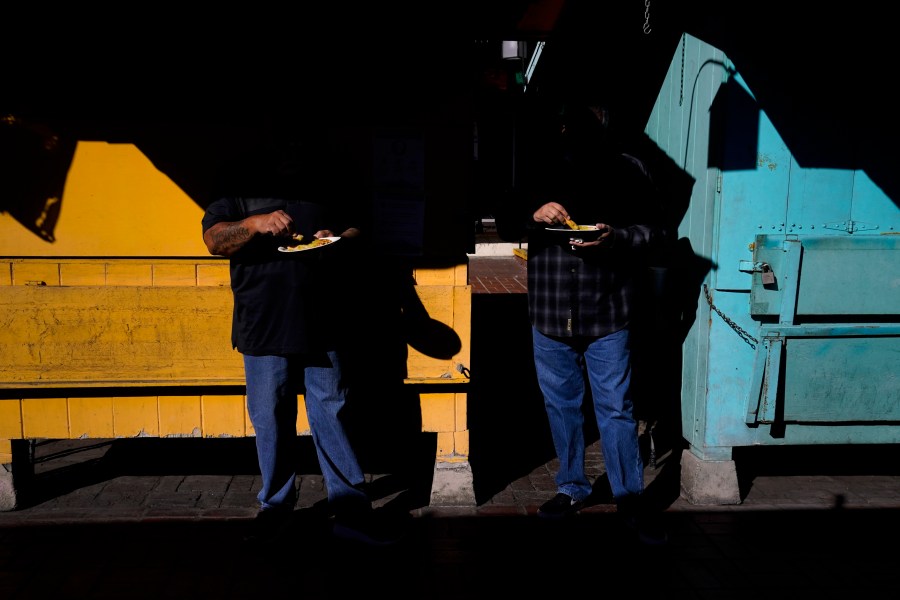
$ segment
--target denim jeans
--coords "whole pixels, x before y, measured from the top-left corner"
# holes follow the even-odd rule
[[[258,495],[261,508],[292,507],[297,499],[296,481],[297,447],[297,395],[303,392],[312,436],[330,504],[369,502],[361,486],[365,478],[339,416],[346,402],[347,389],[343,378],[338,354],[334,352],[322,353],[315,361],[299,356],[244,356],[248,412],[255,431],[258,460],[262,478],[262,487]]]
[[[585,394],[585,368],[593,400],[593,409],[601,439],[601,447],[612,492],[617,500],[643,493],[643,467],[630,389],[631,367],[629,330],[624,330],[599,338],[579,338],[567,339],[545,336],[533,327],[533,350],[538,382],[543,395],[552,438],[560,465],[556,478],[558,491],[582,501],[593,491],[585,472],[584,414],[582,410]]]

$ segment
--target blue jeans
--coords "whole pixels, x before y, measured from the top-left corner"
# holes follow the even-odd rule
[[[297,417],[298,393],[304,393],[307,414],[319,464],[322,471],[329,502],[333,504],[368,502],[368,498],[362,488],[364,476],[340,418],[340,413],[346,402],[347,389],[343,378],[338,353],[328,352],[313,358],[298,356],[243,356],[247,389],[248,412],[255,431],[258,460],[262,478],[262,487],[258,495],[261,508],[293,507],[297,499],[296,480]]]
[[[637,425],[633,415],[633,405],[630,390],[631,366],[629,333],[627,329],[599,338],[580,338],[566,339],[545,336],[533,327],[533,347],[537,378],[543,395],[552,438],[560,465],[556,478],[557,490],[577,500],[584,500],[593,490],[585,472],[584,414],[582,410],[585,394],[585,368],[593,399],[593,408],[600,435],[602,451],[612,492],[617,500],[639,495],[643,492],[643,464],[639,448]]]

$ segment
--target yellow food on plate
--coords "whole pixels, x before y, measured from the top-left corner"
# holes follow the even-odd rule
[[[572,219],[566,219],[565,222],[569,229],[573,230],[586,231],[593,231],[598,228],[594,225],[579,225],[575,223]]]
[[[333,240],[326,238],[318,238],[307,244],[298,244],[286,246],[286,251],[300,251],[326,245],[332,243]]]

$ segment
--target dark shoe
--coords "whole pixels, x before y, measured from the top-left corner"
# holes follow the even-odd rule
[[[270,508],[260,510],[250,525],[250,531],[248,535],[244,537],[244,542],[249,543],[264,543],[276,541],[286,530],[292,518],[293,512],[293,508]]]
[[[333,536],[341,539],[358,542],[371,546],[386,546],[394,544],[402,539],[404,531],[400,520],[389,516],[382,510],[363,510],[336,515],[332,529]]]
[[[543,504],[538,510],[538,516],[543,518],[552,519],[561,519],[574,514],[581,510],[584,505],[584,501],[578,501],[564,493],[557,493],[555,497]]]

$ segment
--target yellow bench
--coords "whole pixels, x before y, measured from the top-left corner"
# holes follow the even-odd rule
[[[152,437],[240,437],[253,435],[243,394],[243,365],[239,354],[230,347],[232,301],[227,259],[159,259],[19,258],[0,260],[0,320],[0,464],[13,464],[11,440]],[[422,431],[437,433],[435,503],[474,502],[472,490],[442,489],[441,470],[449,465],[468,466],[468,435],[465,384],[468,380],[471,292],[467,284],[467,265],[414,271],[415,291],[428,318],[459,338],[458,351],[452,356],[432,357],[408,346],[405,383],[419,385]],[[15,508],[15,484],[7,481],[5,495],[0,488],[0,507]],[[298,435],[309,434],[302,396],[298,396]],[[141,388],[164,393],[140,394]]]
[[[36,163],[20,171],[7,212],[0,217],[0,509],[13,509],[17,503],[14,476],[23,439],[124,438],[142,436],[207,438],[254,435],[246,412],[242,360],[230,345],[232,300],[227,259],[210,256],[201,238],[202,206],[187,194],[135,144],[65,139],[42,127],[30,129],[9,116],[0,125],[16,130],[25,142],[22,152]],[[468,466],[467,382],[470,342],[471,291],[467,284],[467,264],[411,267],[406,297],[418,298],[426,332],[411,332],[427,338],[429,325],[438,324],[459,341],[452,353],[429,353],[413,341],[390,376],[400,373],[404,392],[419,394],[422,431],[436,433],[437,444],[432,503],[474,503]],[[455,199],[453,185],[439,185],[434,207],[445,211]],[[389,284],[374,273],[371,303],[390,291]],[[302,395],[298,397],[298,435],[308,434]],[[201,153],[196,157],[200,170],[178,174],[204,180],[203,162],[215,157]],[[156,140],[171,149],[182,141],[170,134]],[[383,358],[373,335],[373,360]],[[363,134],[357,142],[367,147],[371,141]],[[397,391],[386,385],[383,396]]]

